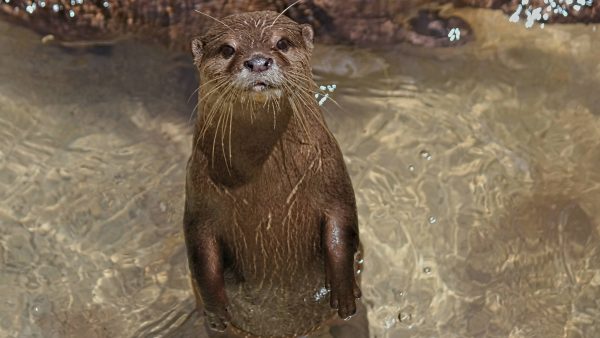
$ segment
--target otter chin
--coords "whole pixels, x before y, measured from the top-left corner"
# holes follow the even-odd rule
[[[339,146],[328,128],[314,96],[317,87],[312,78],[310,63],[313,47],[313,29],[274,12],[265,11],[231,15],[217,21],[204,35],[192,40],[192,53],[200,77],[199,112],[195,125],[192,153],[188,162],[183,225],[192,284],[198,307],[206,316],[206,321],[212,330],[237,332],[258,336],[291,336],[307,334],[335,316],[345,319],[356,313],[356,300],[361,295],[355,272],[355,256],[359,247],[358,224],[354,192]]]

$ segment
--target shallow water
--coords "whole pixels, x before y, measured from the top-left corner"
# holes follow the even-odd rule
[[[340,106],[326,102],[328,120],[343,149],[356,190],[365,260],[362,288],[372,337],[600,337],[600,169],[600,55],[600,32],[593,26],[549,26],[527,30],[496,11],[459,11],[473,25],[478,40],[461,48],[440,50],[403,46],[380,52],[319,46],[314,59],[317,82],[338,84],[333,96]],[[40,44],[40,37],[25,29],[0,22],[0,337],[203,337],[189,285],[181,228],[184,170],[191,143],[190,115],[194,106],[195,73],[186,55],[173,55],[159,46],[132,41],[93,50],[72,51]]]

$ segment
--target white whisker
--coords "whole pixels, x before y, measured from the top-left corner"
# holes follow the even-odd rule
[[[303,0],[297,0],[282,11],[275,19],[269,27],[272,27],[281,16],[287,11],[298,3],[302,1]]]

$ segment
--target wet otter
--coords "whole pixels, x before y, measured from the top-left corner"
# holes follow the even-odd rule
[[[342,319],[356,312],[355,300],[361,296],[355,277],[354,257],[359,245],[356,205],[352,186],[338,144],[328,129],[314,96],[316,87],[312,79],[310,61],[313,45],[313,29],[308,25],[301,25],[275,12],[264,11],[226,16],[191,44],[202,85],[199,90],[200,110],[193,138],[193,149],[187,167],[184,231],[191,275],[198,304],[203,306],[208,322],[213,329],[224,330],[229,326],[257,336],[292,336],[310,332],[337,312]]]

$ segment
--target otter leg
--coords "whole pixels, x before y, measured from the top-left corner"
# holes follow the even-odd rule
[[[330,303],[331,307],[337,309],[340,318],[345,319],[356,313],[356,298],[360,298],[361,293],[356,281],[354,267],[354,256],[358,248],[359,240],[358,238],[356,217],[350,212],[348,213],[340,213],[328,216],[324,225],[323,234],[323,246],[325,253],[326,284],[330,290]]]
[[[221,247],[218,239],[206,231],[199,231],[198,228],[185,221],[186,226],[184,228],[189,265],[195,290],[195,294],[199,293],[204,306],[204,310],[209,326],[213,329],[219,331],[224,331],[227,327],[230,317],[227,308],[228,302],[225,290],[223,260]]]

